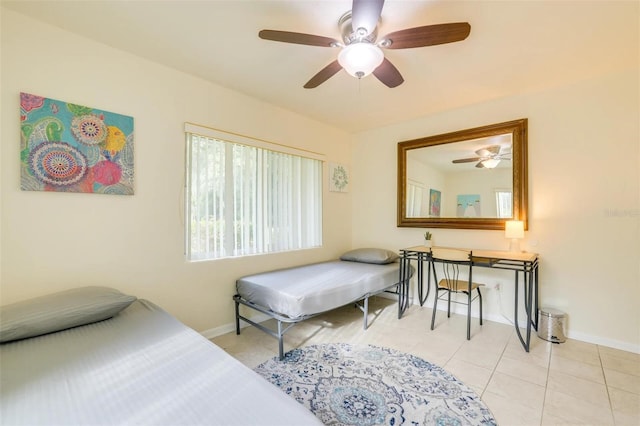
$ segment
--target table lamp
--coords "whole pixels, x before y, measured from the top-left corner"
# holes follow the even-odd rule
[[[520,239],[524,238],[524,222],[516,220],[510,220],[505,222],[505,238],[510,239],[510,252],[520,252],[519,241]]]

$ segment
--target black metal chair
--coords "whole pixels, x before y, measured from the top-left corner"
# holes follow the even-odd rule
[[[458,249],[438,248],[434,247],[431,252],[431,259],[434,263],[434,265],[438,263],[442,264],[443,278],[438,281],[436,273],[436,268],[433,268],[434,274],[434,278],[437,284],[431,323],[431,330],[433,330],[435,321],[438,300],[442,300],[447,299],[447,317],[450,317],[452,303],[467,304],[467,340],[470,340],[471,316],[471,305],[474,300],[479,299],[480,326],[483,324],[482,315],[482,295],[479,288],[485,284],[476,283],[472,281],[472,271],[473,267],[471,259],[471,251]],[[466,302],[451,300],[451,293],[463,293],[467,295]],[[468,269],[468,279],[460,279],[461,270]],[[473,290],[477,290],[477,295],[473,296]]]

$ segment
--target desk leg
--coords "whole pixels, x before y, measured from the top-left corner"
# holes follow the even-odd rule
[[[527,275],[526,268],[523,272],[523,294],[525,310],[526,313],[526,305],[527,307],[529,303],[528,296],[529,298],[529,293],[527,290]]]
[[[423,302],[422,300],[421,305],[423,305],[426,300],[427,300],[430,293],[431,285],[431,272],[433,269],[434,279],[435,281],[435,265],[433,261],[430,258],[426,260],[428,262],[427,269],[427,276],[428,274],[427,281],[427,291]]]
[[[423,271],[423,269],[424,271],[422,257],[421,255],[418,256],[417,267],[417,283],[420,306],[423,306],[423,304],[427,297],[423,298]]]
[[[539,308],[538,293],[539,295],[538,288],[538,267],[537,262],[533,267],[533,281],[535,302],[534,307],[535,308],[533,313],[534,317],[534,327],[537,332],[538,330],[538,316]]]
[[[398,294],[398,316],[399,320],[402,316],[403,310],[403,304],[404,282],[404,271],[406,260],[404,255],[400,259],[399,273],[397,290]]]
[[[527,336],[526,340],[527,344],[527,348],[530,348],[531,333],[532,323],[533,322],[532,315],[533,289],[533,276],[531,271],[525,271],[523,274],[524,285],[525,291],[528,291],[527,303],[525,308],[527,312]]]
[[[424,304],[428,298],[430,293],[431,283],[431,271],[434,267],[433,268],[433,263],[427,255],[423,254],[419,254],[418,261],[418,280],[419,298],[420,306],[424,306]],[[424,294],[424,263],[428,261],[427,268],[427,275],[426,294]]]
[[[398,318],[400,319],[405,311],[408,307],[409,303],[409,286],[410,284],[408,271],[410,268],[410,260],[407,256],[402,256],[400,262],[399,272],[398,293]]]
[[[518,271],[515,271],[515,285],[514,320],[514,325],[519,339],[526,352],[529,352],[529,335],[526,342],[523,338],[520,330],[518,322],[519,288],[519,278]],[[525,276],[524,289],[525,298],[526,300],[527,289],[526,282],[526,278]],[[527,315],[528,329],[530,332],[530,317],[531,316]]]

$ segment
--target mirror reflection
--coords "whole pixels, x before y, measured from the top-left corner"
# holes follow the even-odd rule
[[[527,227],[527,119],[512,121],[422,138],[398,143],[398,227],[433,227],[475,229],[504,229],[505,220],[513,219],[522,220]]]
[[[406,165],[407,182],[406,217],[469,217],[509,218],[513,217],[512,200],[512,134],[504,134],[483,138],[416,149],[407,152]]]

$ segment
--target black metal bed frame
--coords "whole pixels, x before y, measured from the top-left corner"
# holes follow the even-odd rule
[[[284,334],[297,323],[325,313],[343,306],[354,304],[363,312],[363,330],[368,329],[369,298],[382,293],[390,293],[398,296],[399,306],[398,319],[409,305],[409,284],[412,275],[409,268],[401,264],[401,270],[405,267],[409,271],[401,272],[399,282],[379,291],[366,294],[361,298],[347,302],[328,310],[309,315],[293,318],[274,312],[267,308],[249,301],[243,298],[238,294],[234,295],[235,309],[236,335],[240,335],[240,319],[277,339],[279,344],[279,359],[284,360]],[[252,320],[240,314],[240,304],[264,314],[277,321],[277,326],[275,330],[260,323]]]

